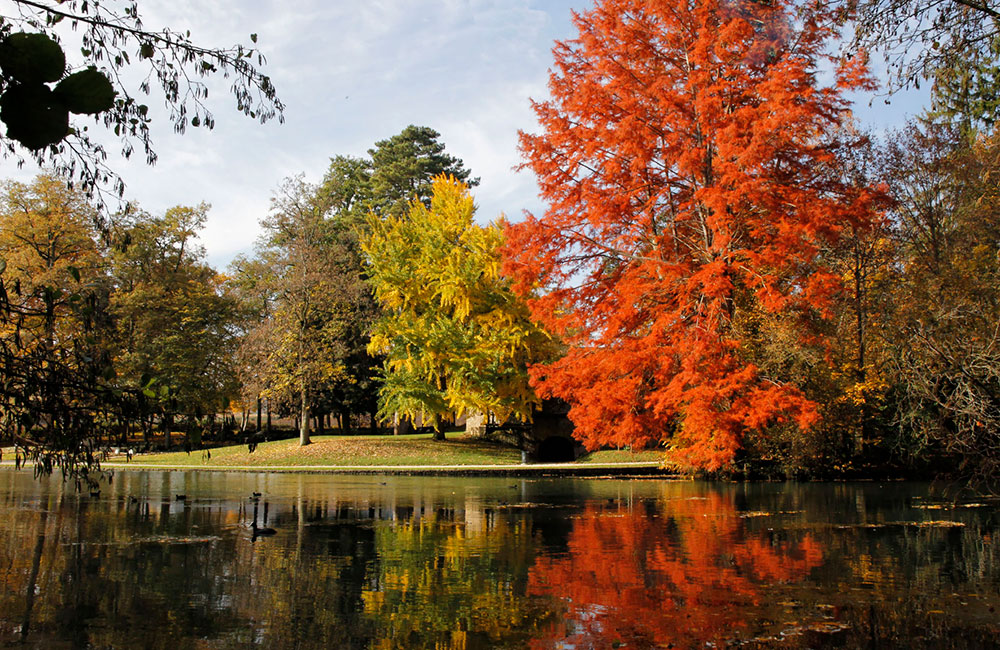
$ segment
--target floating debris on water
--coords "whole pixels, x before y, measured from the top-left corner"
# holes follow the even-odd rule
[[[184,536],[154,535],[122,541],[110,541],[102,542],[86,541],[72,542],[65,545],[70,546],[129,546],[147,544],[178,545],[201,544],[212,543],[220,540],[222,537],[214,536]]]
[[[833,528],[842,530],[851,529],[868,529],[872,530],[879,529],[905,527],[933,527],[952,528],[965,527],[966,523],[946,520],[937,520],[935,521],[888,522],[882,523],[846,524],[834,525]]]
[[[771,516],[795,514],[799,514],[803,512],[802,510],[784,510],[782,511],[776,511],[772,512],[766,511],[750,511],[739,513],[740,518],[751,518]]]

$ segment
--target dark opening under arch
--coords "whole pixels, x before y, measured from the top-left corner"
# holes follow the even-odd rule
[[[538,446],[537,457],[538,462],[545,463],[571,462],[575,460],[575,442],[570,438],[556,435],[547,438],[540,442]]]

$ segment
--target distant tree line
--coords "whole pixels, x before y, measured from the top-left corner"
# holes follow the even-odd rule
[[[176,207],[157,217],[133,206],[98,229],[98,212],[86,196],[49,174],[29,184],[7,182],[0,203],[0,289],[5,390],[0,409],[5,440],[46,471],[58,467],[86,474],[110,447],[148,448],[155,438],[170,446],[169,433],[182,433],[184,449],[199,449],[206,434],[216,435],[224,423],[217,417],[235,410],[258,414],[255,430],[262,429],[261,410],[297,419],[301,445],[329,419],[344,433],[364,419],[371,431],[400,418],[424,422],[442,439],[444,425],[463,409],[491,410],[504,416],[528,417],[535,398],[527,383],[527,366],[551,340],[529,321],[526,307],[500,275],[500,225],[477,226],[469,186],[477,183],[460,160],[447,154],[433,129],[413,126],[373,146],[367,158],[335,157],[321,183],[313,186],[297,176],[279,185],[253,255],[238,256],[224,274],[210,267],[197,240],[210,206]]]

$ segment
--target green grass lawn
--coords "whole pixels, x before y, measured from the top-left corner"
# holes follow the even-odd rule
[[[447,433],[447,441],[433,441],[430,435],[380,436],[312,436],[312,444],[301,448],[296,439],[260,443],[252,454],[246,444],[191,452],[153,453],[134,456],[130,464],[181,467],[213,467],[346,466],[350,467],[367,466],[387,467],[400,466],[497,465],[515,465],[521,462],[521,451],[466,436],[461,432]],[[580,462],[590,464],[662,460],[660,451],[631,452],[622,450],[592,452],[581,458]]]
[[[612,463],[639,462],[662,462],[664,458],[664,450],[645,450],[641,451],[617,450],[602,450],[588,453],[580,457],[577,462],[593,464]]]
[[[131,462],[135,464],[224,467],[229,466],[329,466],[492,465],[516,464],[520,462],[520,451],[467,437],[460,433],[449,433],[446,441],[434,441],[430,434],[397,436],[312,436],[312,444],[301,448],[296,439],[260,443],[252,454],[246,444],[191,452],[153,453],[134,456]]]

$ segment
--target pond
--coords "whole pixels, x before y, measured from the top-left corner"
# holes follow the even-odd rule
[[[79,494],[58,478],[36,480],[26,472],[0,471],[0,645],[45,648],[503,648],[891,647],[910,648],[994,647],[1000,631],[1000,507],[996,501],[963,498],[926,484],[891,482],[816,484],[774,483],[727,484],[663,480],[459,478],[121,471],[98,495]]]

